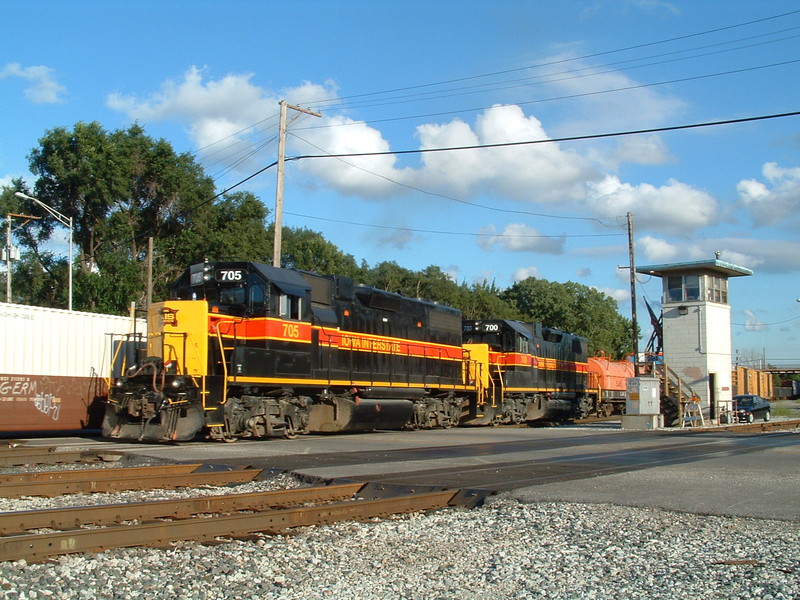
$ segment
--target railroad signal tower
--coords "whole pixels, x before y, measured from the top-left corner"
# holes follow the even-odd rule
[[[659,265],[639,266],[636,272],[661,277],[663,284],[662,306],[664,363],[686,382],[699,397],[702,410],[714,421],[722,412],[731,408],[732,398],[732,354],[731,327],[728,280],[732,277],[749,276],[754,273],[749,269],[721,260],[718,255],[712,260]]]

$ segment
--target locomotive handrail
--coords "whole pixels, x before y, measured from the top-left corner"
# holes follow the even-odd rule
[[[214,328],[217,338],[219,350],[221,354],[221,361],[223,372],[223,380],[227,382],[228,372],[225,356],[224,346],[223,345],[221,332],[217,323]],[[225,405],[227,401],[227,385],[222,385],[222,394],[221,405]],[[205,408],[205,398],[204,396],[203,401]]]

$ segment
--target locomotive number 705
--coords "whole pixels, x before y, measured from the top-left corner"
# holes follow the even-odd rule
[[[294,324],[284,323],[283,326],[283,333],[284,337],[295,338],[300,338],[300,329],[298,324]]]
[[[217,281],[224,282],[234,282],[243,281],[245,278],[245,271],[238,269],[220,269],[216,271],[216,277]]]

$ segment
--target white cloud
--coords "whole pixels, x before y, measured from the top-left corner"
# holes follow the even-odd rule
[[[304,83],[298,87],[274,93],[253,84],[253,73],[229,74],[217,80],[206,80],[203,68],[191,67],[180,80],[166,80],[159,91],[143,98],[114,92],[106,97],[106,103],[109,108],[125,113],[131,120],[187,122],[189,126],[188,133],[203,155],[215,162],[238,164],[245,170],[251,170],[254,164],[263,165],[256,157],[273,135],[278,121],[280,99],[299,106],[311,98],[327,98],[336,94],[332,87]]]
[[[635,135],[622,138],[610,157],[616,162],[620,162],[647,165],[658,165],[671,162],[675,159],[670,154],[668,148],[663,140],[660,136],[652,135]]]
[[[530,267],[525,267],[515,270],[512,276],[512,280],[514,283],[522,281],[530,277],[541,279],[542,277],[541,273],[537,267],[533,266],[528,266]]]
[[[752,331],[756,332],[763,331],[767,329],[767,324],[759,320],[753,312],[749,310],[744,310],[745,320],[745,331]]]
[[[392,155],[374,156],[348,157],[340,159],[309,159],[300,163],[300,167],[305,173],[319,178],[327,185],[344,194],[361,196],[374,199],[405,191],[392,182],[405,180],[404,171],[396,168],[396,157]],[[328,126],[302,131],[302,138],[310,142],[311,146],[295,139],[294,146],[303,153],[320,154],[339,154],[385,152],[391,148],[382,135],[380,131],[362,122],[356,122],[344,116],[324,117],[321,124]]]
[[[491,249],[495,246],[499,246],[504,250],[516,252],[531,252],[547,254],[564,254],[565,236],[557,237],[545,236],[535,229],[524,224],[513,223],[506,226],[502,233],[497,234],[494,226],[490,225],[481,229],[478,242],[481,247],[487,250]]]
[[[614,299],[619,303],[626,303],[630,304],[630,288],[626,289],[606,287],[599,287],[593,286],[596,290]]]
[[[579,277],[583,278],[590,277],[592,274],[592,269],[587,267],[588,268],[581,268],[576,271],[576,275]]]
[[[757,274],[761,272],[787,272],[800,271],[800,242],[773,240],[762,240],[744,237],[738,238],[724,238],[708,239],[690,243],[684,241],[672,242],[651,236],[644,236],[636,240],[636,248],[637,256],[642,256],[649,262],[656,264],[705,260],[712,260],[716,252],[721,252],[721,260],[753,270]],[[636,259],[641,264],[643,260]]]
[[[621,182],[617,177],[609,175],[602,182],[587,182],[588,192],[587,203],[595,214],[606,216],[618,215],[629,212],[633,213],[635,225],[657,231],[676,233],[683,233],[709,225],[719,220],[719,210],[716,200],[708,194],[689,185],[673,180],[662,186],[658,187],[648,184],[633,185]]]
[[[770,225],[783,222],[789,219],[796,224],[796,218],[800,210],[800,167],[792,168],[782,168],[777,163],[771,162],[765,164],[762,169],[762,173],[769,185],[753,179],[741,180],[737,186],[740,200],[750,211],[757,225]]]
[[[422,156],[423,168],[414,174],[415,185],[444,189],[456,194],[471,195],[488,190],[506,197],[536,202],[560,202],[580,199],[583,195],[583,185],[586,180],[599,178],[600,174],[589,160],[574,152],[563,150],[558,143],[548,143],[485,149],[427,153]],[[550,139],[539,120],[532,116],[526,117],[519,106],[493,106],[478,115],[474,129],[458,119],[444,125],[430,124],[419,126],[417,132],[421,148],[440,148]]]
[[[9,77],[20,78],[31,83],[24,91],[27,98],[35,104],[49,104],[62,102],[62,94],[66,93],[66,88],[58,83],[55,78],[53,69],[45,66],[34,66],[24,67],[18,63],[8,63],[0,71],[0,80]]]
[[[668,154],[661,138],[651,136],[624,141],[603,156],[597,148],[582,154],[555,142],[421,154],[415,166],[398,167],[398,158],[392,155],[308,159],[291,164],[306,175],[305,185],[331,189],[346,195],[378,200],[409,193],[409,187],[460,198],[482,195],[519,200],[527,204],[570,204],[568,209],[586,216],[615,217],[631,211],[638,227],[665,233],[687,233],[719,220],[719,208],[713,196],[674,179],[659,187],[645,183],[634,185],[604,173],[602,165],[616,165],[621,160],[652,164],[665,160]],[[184,121],[210,172],[233,168],[249,174],[276,155],[275,140],[279,97],[304,106],[319,98],[336,98],[336,84],[329,82],[322,85],[307,82],[275,94],[253,83],[253,73],[229,74],[217,80],[207,78],[204,70],[192,66],[179,80],[164,82],[159,91],[146,97],[117,94],[108,95],[107,106],[125,112],[130,119]],[[473,125],[458,119],[445,123],[427,123],[416,128],[420,149],[469,146],[551,139],[541,122],[515,105],[498,105],[480,112]],[[393,150],[381,131],[366,123],[323,111],[323,118],[303,116],[314,127],[294,128],[287,140],[287,155],[317,154],[385,153]],[[485,240],[486,245],[500,244],[511,250],[563,253],[564,241],[556,238],[526,239],[522,224],[513,224],[503,234],[511,237]],[[672,107],[671,100],[658,101],[651,94],[651,109]]]

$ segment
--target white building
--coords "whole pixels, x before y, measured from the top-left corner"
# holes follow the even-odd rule
[[[662,311],[663,319],[663,362],[689,385],[700,400],[703,411],[712,421],[717,419],[722,411],[730,410],[732,399],[731,362],[732,346],[728,278],[752,275],[752,270],[723,261],[718,258],[713,260],[663,265],[640,266],[636,272],[661,277],[663,281]]]

